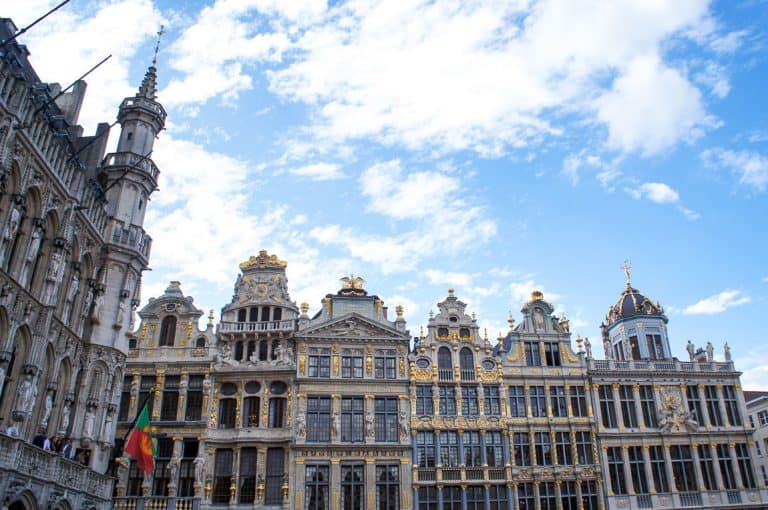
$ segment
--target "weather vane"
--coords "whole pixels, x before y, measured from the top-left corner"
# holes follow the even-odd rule
[[[153,61],[153,65],[157,64],[156,63],[157,57],[159,50],[161,39],[165,32],[164,27],[165,26],[161,24],[160,29],[157,33],[157,39],[154,54]]]

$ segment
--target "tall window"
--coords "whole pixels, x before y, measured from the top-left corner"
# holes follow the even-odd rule
[[[665,359],[665,355],[660,335],[646,335],[646,341],[649,353],[653,359]]]
[[[457,467],[459,464],[459,449],[458,436],[455,431],[445,431],[440,433],[439,441],[440,445],[440,462],[443,467]]]
[[[621,408],[624,425],[629,428],[637,428],[638,425],[633,392],[632,386],[626,385],[621,385],[619,389],[620,406]]]
[[[204,379],[204,375],[190,375],[189,378],[186,403],[185,421],[200,421],[202,414],[203,386]]]
[[[686,387],[686,396],[689,412],[693,415],[693,419],[697,421],[701,425],[703,425],[704,416],[702,412],[700,396],[698,387],[694,385],[690,385]]]
[[[161,323],[161,330],[159,342],[159,347],[166,346],[173,346],[175,339],[177,320],[175,316],[166,316]]]
[[[479,432],[473,431],[465,431],[462,435],[464,454],[464,464],[467,466],[482,466],[481,451],[480,436]]]
[[[567,411],[566,398],[564,387],[560,386],[552,386],[550,389],[550,400],[552,415],[554,417],[568,417]]]
[[[460,359],[460,373],[462,381],[475,381],[475,376],[474,357],[472,352],[468,347],[463,347],[459,353]]]
[[[616,428],[617,424],[614,403],[614,396],[613,388],[609,385],[600,385],[598,390],[603,428]]]
[[[158,438],[155,458],[155,466],[152,479],[152,495],[159,496],[168,496],[167,485],[170,483],[168,466],[173,454],[173,440],[169,438]]]
[[[738,443],[735,445],[736,457],[741,473],[744,486],[749,489],[756,488],[756,483],[753,471],[751,460],[749,453],[748,448],[746,443]]]
[[[697,491],[697,485],[694,470],[693,461],[691,455],[690,446],[684,445],[671,445],[670,452],[675,483],[678,490],[684,492]]]
[[[365,464],[341,464],[341,510],[359,510],[364,508],[364,501],[365,493],[364,483],[365,475],[364,477]]]
[[[462,416],[477,416],[479,413],[477,390],[475,386],[462,386],[461,389]]]
[[[282,504],[283,500],[282,485],[285,473],[284,467],[285,459],[284,448],[269,448],[267,451],[266,474],[265,493],[265,505],[271,505]]]
[[[570,389],[570,395],[572,412],[574,417],[587,417],[587,407],[584,387],[580,386],[572,386]]]
[[[729,490],[736,490],[739,484],[736,479],[734,468],[730,454],[729,446],[726,444],[718,444],[716,449],[718,458],[721,475],[725,488]]]
[[[453,370],[450,349],[444,346],[439,348],[438,353],[438,375],[440,381],[448,381],[453,380]]]
[[[555,490],[555,484],[552,482],[542,482],[539,486],[539,501],[541,510],[557,510],[557,498]]]
[[[161,420],[168,421],[175,421],[177,417],[179,394],[180,376],[166,376],[165,381],[161,410]]]
[[[422,486],[418,488],[419,506],[419,510],[438,510],[438,506],[437,491],[436,487],[432,486]]]
[[[489,506],[490,510],[507,510],[507,491],[505,485],[492,485],[488,487],[489,502]],[[576,510],[575,508],[572,510]]]
[[[592,480],[584,480],[581,485],[582,501],[584,510],[598,510],[598,490],[596,481]]]
[[[552,449],[549,432],[536,432],[534,435],[534,440],[535,454],[537,465],[545,466],[552,465]]]
[[[417,462],[420,467],[435,467],[435,458],[434,433],[425,431],[418,431],[416,437],[416,444]]]
[[[733,426],[742,426],[742,419],[737,400],[736,391],[734,386],[723,386],[723,393],[724,401],[728,422]]]
[[[433,398],[432,393],[432,386],[424,385],[418,385],[416,388],[416,414],[419,416],[430,416],[434,414]]]
[[[341,441],[348,442],[360,442],[364,441],[364,397],[343,397],[341,403]]]
[[[331,401],[329,397],[307,397],[307,441],[310,442],[330,441],[330,411]]]
[[[608,447],[606,451],[608,463],[608,467],[612,490],[614,494],[622,495],[627,493],[627,489],[623,466],[623,461],[620,447]]]
[[[485,510],[485,505],[484,488],[480,486],[467,486],[465,490],[465,494],[467,502],[466,509],[469,510]]]
[[[198,441],[194,439],[185,439],[183,442],[182,458],[180,464],[177,496],[182,497],[190,497],[194,495],[194,484],[195,478],[194,459],[198,456],[199,445]]]
[[[224,398],[219,401],[219,428],[224,429],[235,428],[236,400],[233,398]]]
[[[662,493],[669,492],[669,485],[665,467],[665,463],[664,454],[662,450],[662,446],[655,445],[649,447],[649,454],[650,464],[655,486],[657,493]]]
[[[380,349],[376,351],[376,355],[374,359],[374,375],[376,379],[396,379],[396,365],[397,359],[395,350],[387,349]]]
[[[486,461],[489,467],[500,467],[504,465],[503,452],[503,441],[501,433],[497,431],[489,431],[485,435]]]
[[[501,412],[500,405],[499,386],[484,386],[484,411],[486,416],[500,416]]]
[[[528,433],[516,433],[513,434],[513,446],[515,465],[518,466],[531,466],[530,437]]]
[[[239,309],[237,313],[237,321],[240,322],[246,322],[247,318],[247,310],[245,309]]]
[[[630,472],[635,492],[639,494],[647,494],[649,490],[648,482],[646,477],[642,449],[640,446],[632,446],[627,449],[628,453]]]
[[[641,356],[638,343],[638,336],[629,336],[629,348],[631,359],[636,360],[640,360]]]
[[[579,464],[592,464],[594,463],[592,447],[591,434],[589,431],[578,431],[575,433],[576,441],[576,446]]]
[[[148,410],[151,416],[154,405],[154,388],[156,380],[155,376],[141,376],[138,400],[138,406],[142,406],[145,401],[147,404]],[[141,409],[137,409],[137,413],[141,411]]]
[[[639,389],[641,409],[645,426],[651,428],[656,428],[658,425],[653,390],[652,386],[646,385],[641,385]]]
[[[545,390],[543,386],[531,386],[529,390],[529,396],[531,404],[531,417],[547,417],[546,398]]]
[[[215,453],[214,464],[214,472],[212,496],[212,504],[228,504],[230,497],[230,485],[232,472],[233,452],[231,449],[217,449]]]
[[[526,366],[541,366],[541,356],[538,342],[524,342],[524,346],[526,361]]]
[[[526,408],[524,386],[510,386],[508,389],[510,405],[510,415],[513,417],[526,417]]]
[[[342,356],[341,365],[343,378],[363,378],[363,353],[362,349],[344,349],[342,352]]]
[[[243,401],[243,422],[242,426],[248,428],[259,426],[259,421],[261,405],[259,397],[249,396],[251,397],[245,397]]]
[[[253,447],[245,447],[240,450],[239,488],[239,504],[252,504],[255,502],[256,490],[256,477],[257,449]]]
[[[441,416],[452,416],[456,415],[456,411],[455,388],[452,386],[445,386],[441,385],[439,388],[439,412]]]
[[[272,397],[269,401],[269,428],[281,428],[285,426],[286,403],[286,399],[281,397]]]
[[[399,480],[399,470],[400,466],[397,464],[386,464],[384,465],[376,465],[375,473],[376,487],[376,510],[399,510],[399,497],[400,493]]]
[[[698,451],[700,462],[700,466],[705,490],[717,490],[717,486],[714,471],[714,463],[711,446],[707,444],[700,444],[698,447]]]
[[[557,432],[555,435],[555,443],[557,459],[557,463],[561,465],[573,465],[572,450],[572,446],[570,441],[569,432]]]
[[[140,471],[135,460],[130,460],[126,491],[126,496],[140,496],[142,490],[141,488],[144,477],[144,472]]]
[[[443,510],[462,510],[462,489],[457,486],[446,486],[443,490]]]
[[[315,352],[310,352],[308,359],[308,377],[312,377],[325,378],[330,377],[330,351],[327,349],[315,349]]]
[[[379,442],[393,442],[398,441],[398,420],[397,411],[398,399],[387,397],[377,397],[374,402],[375,420],[375,440]]]
[[[578,499],[576,489],[576,483],[572,481],[565,481],[560,485],[561,498],[562,506],[563,510],[578,510]]]
[[[545,361],[547,366],[561,366],[561,360],[560,353],[559,344],[555,342],[544,342],[545,357]]]
[[[710,420],[711,426],[723,426],[723,420],[719,405],[719,401],[717,393],[716,386],[712,385],[707,385],[705,388],[705,396],[706,404]]]
[[[536,498],[534,492],[534,488],[532,483],[519,483],[517,492],[518,498],[518,504],[517,508],[520,510],[535,510],[536,504]]]
[[[118,415],[118,421],[127,421],[129,418],[131,398],[131,385],[133,376],[127,374],[124,378],[122,387],[120,405]],[[1,385],[4,381],[0,380]]]
[[[308,510],[327,510],[330,508],[329,503],[329,467],[326,465],[307,465],[305,469],[305,508]]]

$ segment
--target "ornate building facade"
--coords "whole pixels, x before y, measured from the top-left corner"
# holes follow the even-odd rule
[[[77,81],[66,94],[59,85],[42,83],[29,62],[29,51],[15,40],[0,47],[0,354],[0,416],[19,436],[0,435],[0,493],[3,505],[12,508],[107,508],[112,491],[112,479],[104,474],[110,464],[127,346],[126,332],[132,330],[132,311],[139,304],[141,272],[147,268],[151,239],[142,228],[146,202],[157,186],[158,170],[150,157],[156,135],[163,129],[166,113],[156,99],[156,69],[150,66],[136,95],[125,99],[118,109],[119,139],[116,152],[104,155],[110,125],[100,124],[94,136],[85,136],[77,121],[87,85]],[[77,462],[30,446],[29,440],[42,433],[71,440]],[[18,30],[9,19],[0,19],[0,40],[7,41]]]

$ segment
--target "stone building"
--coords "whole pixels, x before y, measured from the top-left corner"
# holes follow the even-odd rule
[[[755,429],[753,439],[755,443],[756,467],[758,474],[763,485],[768,484],[768,392],[764,391],[745,391],[744,396],[746,403],[746,409],[750,426]]]
[[[139,302],[141,273],[147,266],[152,241],[142,228],[146,202],[157,186],[158,170],[149,156],[156,136],[164,126],[166,113],[156,99],[156,70],[152,62],[136,95],[125,99],[118,109],[119,139],[116,152],[105,155],[109,125],[100,123],[94,136],[85,136],[77,121],[87,85],[78,81],[69,92],[63,93],[61,85],[42,83],[30,63],[27,48],[13,40],[0,49],[0,417],[18,429],[18,439],[0,434],[0,492],[3,506],[14,508],[106,508],[112,491],[112,480],[104,474],[110,463],[127,346],[126,333],[132,329],[133,311]],[[33,447],[27,442],[40,433],[70,438],[78,463]],[[18,30],[9,19],[0,19],[0,41],[9,39]]]
[[[739,378],[726,343],[722,360],[715,360],[713,344],[697,350],[690,340],[686,346],[690,358],[684,362],[672,357],[666,326],[668,320],[662,307],[631,286],[627,267],[627,283],[616,304],[611,307],[601,328],[607,359],[593,359],[590,346],[586,352],[591,388],[590,395],[597,422],[597,433],[608,508],[733,508],[765,508],[768,498],[763,481],[755,476],[755,449],[752,437],[753,429],[745,415],[746,408]]]
[[[343,277],[344,287],[335,294],[328,294],[323,300],[323,307],[311,320],[306,314],[308,307],[303,304],[296,340],[298,365],[296,373],[296,406],[294,429],[296,436],[292,466],[293,507],[317,510],[333,508],[355,509],[370,508],[411,508],[411,448],[408,421],[410,417],[409,382],[407,359],[410,338],[399,306],[394,321],[388,319],[387,309],[379,297],[368,295],[361,277]]]
[[[204,456],[200,442],[207,432],[211,381],[210,371],[215,340],[212,315],[205,330],[198,330],[198,322],[204,313],[193,305],[193,299],[184,295],[178,282],[172,282],[161,297],[150,299],[147,305],[138,312],[141,321],[137,330],[129,336],[128,356],[117,417],[118,422],[116,444],[122,446],[137,414],[145,404],[149,407],[156,445],[155,471],[149,478],[138,469],[134,460],[124,457],[118,460],[115,508],[127,508],[128,498],[145,495],[158,497],[158,501],[177,500],[175,508],[188,509],[198,506],[191,504],[202,497],[204,488],[201,472]]]

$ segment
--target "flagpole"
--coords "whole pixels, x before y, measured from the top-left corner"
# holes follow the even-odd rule
[[[129,435],[135,427],[141,412],[149,400],[153,395],[157,387],[153,386],[146,396],[141,404],[137,409],[137,412],[133,420],[131,425],[128,430],[125,434],[123,438],[123,446],[121,446],[121,452]]]

